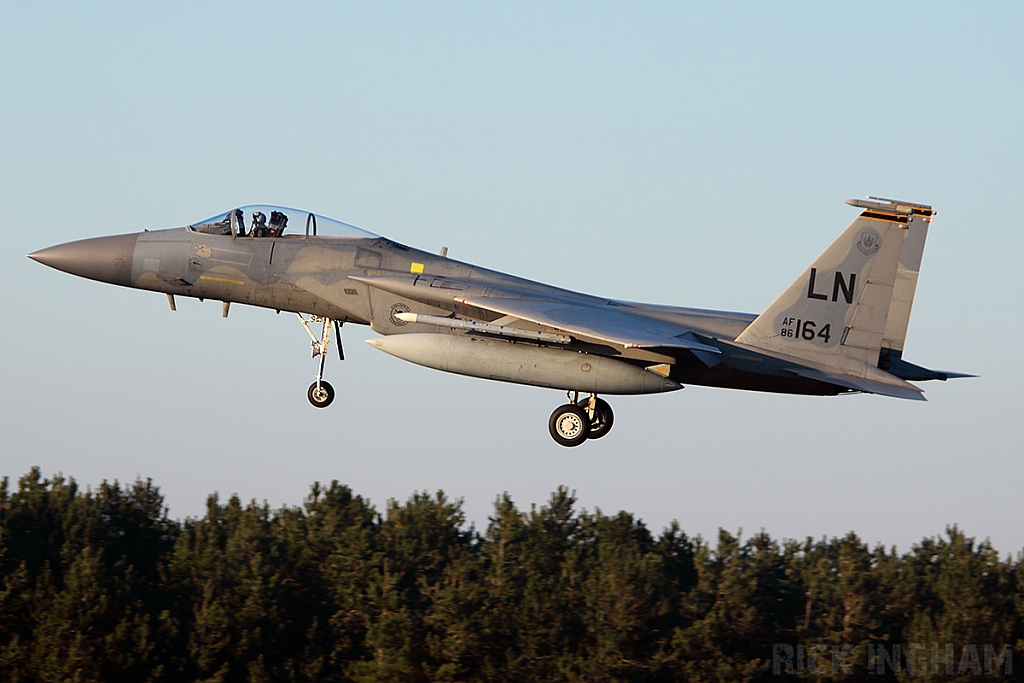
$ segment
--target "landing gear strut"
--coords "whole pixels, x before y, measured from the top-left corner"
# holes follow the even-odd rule
[[[339,358],[344,360],[339,321],[316,316],[312,316],[307,320],[297,313],[297,317],[311,338],[312,358],[320,357],[318,372],[315,380],[310,386],[307,392],[307,398],[314,407],[324,408],[330,405],[334,399],[335,392],[332,386],[323,379],[325,363],[330,343],[331,328],[334,327],[336,333]],[[323,326],[320,338],[315,335],[309,325],[310,322],[321,322]]]
[[[580,400],[579,392],[569,392],[570,403],[559,407],[552,414],[549,420],[549,431],[553,439],[562,446],[575,447],[590,439],[597,439],[606,435],[613,425],[614,415],[610,405],[605,401],[592,394]]]

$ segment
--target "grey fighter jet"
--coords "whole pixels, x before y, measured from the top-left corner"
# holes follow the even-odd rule
[[[332,334],[342,360],[341,327],[345,322],[368,325],[382,336],[369,340],[370,345],[398,358],[446,372],[567,391],[570,402],[555,409],[549,420],[550,435],[564,447],[605,436],[613,425],[613,411],[600,394],[642,394],[675,391],[688,384],[794,394],[829,395],[859,392],[924,401],[922,390],[909,381],[940,380],[968,375],[930,370],[905,361],[902,355],[927,232],[935,211],[923,204],[873,197],[846,201],[863,211],[825,251],[760,315],[628,302],[573,292],[486,269],[409,247],[350,225],[304,211],[272,206],[245,206],[185,227],[81,240],[44,249],[28,256],[43,264],[82,277],[166,294],[173,311],[176,296],[220,300],[225,318],[232,302],[295,313],[308,333],[320,368],[306,395],[314,407],[328,407],[336,392],[322,376]]]

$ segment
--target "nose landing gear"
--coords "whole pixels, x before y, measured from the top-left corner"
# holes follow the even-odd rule
[[[331,384],[321,379],[311,384],[307,392],[308,399],[313,406],[323,408],[331,404],[335,396],[335,392]]]
[[[570,392],[570,403],[556,408],[549,420],[549,431],[553,439],[562,446],[575,447],[590,439],[597,439],[606,435],[613,425],[614,415],[610,405],[593,393],[581,401],[578,392]]]
[[[323,379],[325,363],[330,343],[331,327],[335,329],[340,360],[344,360],[339,321],[316,316],[312,316],[307,320],[297,313],[297,317],[311,338],[312,358],[320,357],[318,372],[315,380],[310,386],[307,392],[307,398],[314,407],[324,408],[330,405],[335,397],[335,392],[332,386]],[[323,326],[320,338],[315,335],[309,325],[310,322],[321,322]]]

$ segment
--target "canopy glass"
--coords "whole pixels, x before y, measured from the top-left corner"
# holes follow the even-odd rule
[[[251,237],[312,236],[334,238],[375,238],[379,236],[355,226],[302,210],[270,205],[249,205],[228,211],[188,227],[200,233],[244,236]]]

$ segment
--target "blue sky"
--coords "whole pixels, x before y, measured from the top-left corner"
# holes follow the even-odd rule
[[[543,502],[560,483],[576,490],[582,507],[633,511],[657,530],[677,518],[688,533],[713,536],[719,527],[797,538],[847,533],[903,548],[954,523],[1007,553],[1021,550],[1022,412],[1021,221],[1018,210],[1024,154],[1024,7],[1011,3],[918,3],[733,5],[550,3],[311,3],[11,5],[0,23],[0,206],[6,227],[0,257],[0,474],[16,477],[33,465],[87,483],[152,476],[176,517],[201,514],[208,492],[297,505],[313,481],[341,480],[376,503],[438,488],[463,499],[470,519],[483,528],[495,496],[507,490],[521,506]],[[925,255],[905,357],[921,365],[980,374],[978,379],[926,384],[928,404],[865,396],[814,399],[692,387],[668,396],[615,398],[616,428],[609,437],[574,450],[559,449],[546,433],[547,416],[563,399],[555,392],[455,377],[403,363],[361,343],[371,331],[346,327],[347,361],[327,365],[339,397],[328,411],[310,409],[303,394],[315,373],[304,332],[293,317],[235,305],[225,321],[216,302],[181,301],[172,314],[163,296],[80,280],[31,262],[23,255],[51,244],[97,235],[179,226],[249,202],[304,207],[429,250],[448,245],[452,257],[566,287],[624,299],[754,312],[765,308],[857,214],[842,200],[871,194],[931,203],[938,209]]]

